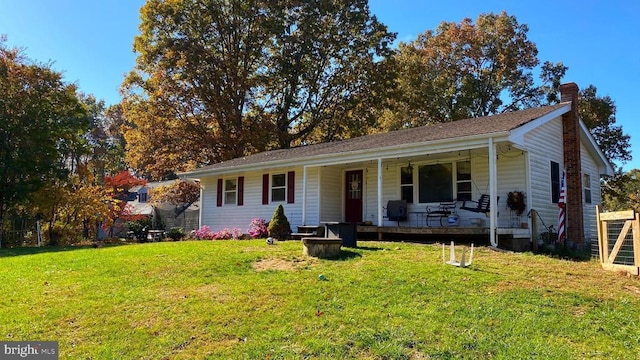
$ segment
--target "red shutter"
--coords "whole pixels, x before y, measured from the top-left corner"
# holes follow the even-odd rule
[[[263,174],[262,189],[262,204],[266,206],[269,202],[269,174]]]
[[[287,188],[287,203],[294,203],[295,199],[295,173],[294,171],[290,171],[289,173],[288,171]]]
[[[238,206],[242,206],[243,205],[244,189],[244,178],[243,176],[239,176],[237,182],[237,192],[238,190],[237,197],[238,195],[237,204]]]
[[[222,197],[223,191],[222,187],[223,183],[223,181],[221,178],[217,180],[217,206],[220,207],[222,206]]]

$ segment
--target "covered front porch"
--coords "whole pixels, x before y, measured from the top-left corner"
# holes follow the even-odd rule
[[[516,190],[526,194],[530,186],[528,174],[527,152],[506,141],[500,142],[485,141],[474,144],[456,145],[437,144],[431,149],[422,148],[413,152],[405,151],[374,158],[364,156],[357,161],[341,162],[319,166],[308,164],[303,168],[303,223],[312,224],[317,215],[318,223],[337,222],[358,223],[358,233],[379,239],[389,236],[398,237],[403,235],[428,238],[460,236],[486,237],[493,246],[497,246],[498,237],[531,240],[531,232],[526,212],[518,216],[506,206],[507,193]],[[400,220],[388,216],[389,201],[401,201],[406,203],[405,214]],[[483,194],[490,199],[489,212],[476,212],[463,209],[463,204],[470,208]],[[446,216],[436,217],[428,215],[444,202],[454,205],[448,209],[457,220],[452,224]],[[317,194],[319,209],[308,208],[306,202]],[[316,183],[317,176],[318,189],[307,185]]]

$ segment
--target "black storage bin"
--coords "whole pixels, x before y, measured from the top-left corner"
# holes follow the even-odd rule
[[[325,236],[328,238],[342,238],[342,245],[346,247],[357,247],[357,223],[352,223],[337,222],[333,223],[326,223],[326,232]]]

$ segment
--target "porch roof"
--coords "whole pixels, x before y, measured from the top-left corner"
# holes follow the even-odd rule
[[[561,103],[559,104],[546,106],[505,113],[484,117],[467,119],[446,123],[440,123],[421,127],[404,129],[331,142],[300,146],[292,148],[267,151],[203,167],[183,174],[191,176],[265,164],[284,163],[290,163],[326,155],[345,154],[370,150],[384,151],[386,149],[450,139],[475,137],[509,132],[565,106],[571,103]]]

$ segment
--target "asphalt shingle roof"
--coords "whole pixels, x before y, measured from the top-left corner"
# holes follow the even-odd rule
[[[292,148],[268,151],[211,165],[195,170],[196,172],[252,165],[269,162],[301,159],[323,155],[327,155],[374,149],[388,148],[396,146],[448,139],[503,132],[513,130],[527,123],[564,106],[566,103],[558,104],[505,113],[484,117],[467,119],[446,123],[442,123],[370,135],[344,140],[296,147]]]

